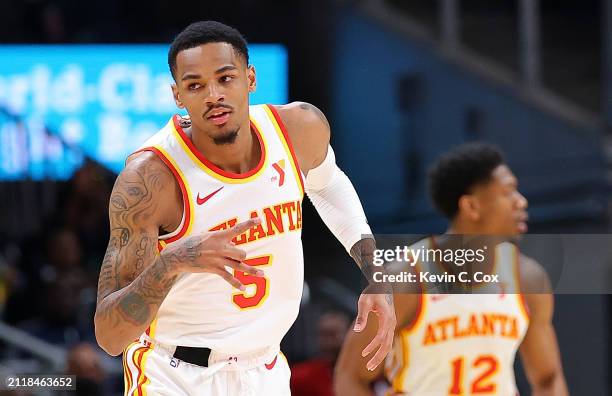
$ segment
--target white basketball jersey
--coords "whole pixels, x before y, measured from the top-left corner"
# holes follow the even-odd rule
[[[513,366],[516,352],[527,330],[529,321],[526,308],[519,290],[518,250],[513,244],[504,243],[497,246],[494,273],[500,274],[501,283],[495,286],[498,291],[494,294],[421,294],[419,308],[412,323],[396,334],[393,350],[385,364],[385,374],[392,386],[393,394],[402,395],[436,396],[445,395],[494,395],[517,396]],[[420,271],[442,272],[437,264],[418,262],[417,267]],[[428,248],[434,245],[430,238],[413,246]]]
[[[174,173],[183,195],[183,221],[177,230],[160,238],[159,249],[189,235],[224,229],[254,217],[261,218],[261,224],[240,235],[233,240],[237,247],[247,252],[247,264],[260,267],[266,274],[263,278],[254,277],[241,272],[234,274],[247,287],[244,293],[234,288],[217,274],[185,273],[180,275],[160,307],[157,315],[146,333],[153,339],[164,344],[209,348],[226,353],[241,353],[279,344],[297,316],[303,287],[303,255],[301,242],[303,181],[289,138],[280,118],[272,105],[258,105],[249,107],[251,129],[261,144],[261,160],[255,169],[243,174],[235,174],[221,170],[202,156],[180,126],[180,116],[174,116],[166,126],[144,144],[141,150],[154,151]]]

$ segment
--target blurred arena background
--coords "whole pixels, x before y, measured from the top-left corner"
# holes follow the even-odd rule
[[[66,0],[0,0],[0,373],[71,373],[79,377],[78,395],[117,395],[122,393],[121,360],[108,357],[94,344],[93,325],[97,276],[108,239],[107,203],[111,187],[127,153],[164,124],[174,111],[166,63],[167,45],[181,29],[194,20],[215,19],[239,28],[250,42],[259,82],[251,103],[299,101],[313,102],[327,114],[332,126],[332,140],[340,165],[354,182],[375,233],[443,233],[445,224],[427,201],[426,170],[438,154],[462,142],[479,140],[496,143],[504,150],[530,204],[530,233],[609,233],[612,166],[612,0],[239,0],[228,2],[147,0],[78,2]],[[333,359],[350,318],[354,316],[362,275],[306,200],[304,232],[306,288],[300,317],[284,341],[283,349],[293,365],[307,362],[294,371],[295,378],[325,382],[325,359]],[[610,299],[608,295],[557,295],[555,319],[569,390],[575,395],[610,395]],[[520,389],[527,389],[521,370],[517,370]]]

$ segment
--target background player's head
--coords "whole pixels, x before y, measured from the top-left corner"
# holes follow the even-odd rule
[[[233,143],[242,127],[249,127],[248,115],[249,93],[254,91],[256,86],[255,71],[249,64],[249,58],[246,40],[236,29],[215,21],[201,21],[190,25],[177,35],[171,45],[168,55],[168,63],[175,82],[172,86],[175,102],[179,108],[185,108],[190,116],[192,124],[196,129],[205,133],[217,144]]]
[[[464,144],[442,155],[430,170],[429,177],[431,197],[436,208],[450,220],[453,227],[471,233],[503,235],[514,235],[527,232],[527,199],[517,190],[518,182],[516,177],[505,163],[502,153],[495,146],[480,143]]]
[[[338,311],[330,311],[323,314],[320,318],[317,325],[319,352],[320,356],[330,361],[335,362],[340,352],[345,335],[350,325],[350,321],[347,315]]]

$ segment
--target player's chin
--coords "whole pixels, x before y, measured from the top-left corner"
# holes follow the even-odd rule
[[[528,227],[527,222],[521,221],[520,221],[516,223],[515,230],[516,234],[521,235],[519,234],[524,234],[528,232]]]
[[[218,145],[232,144],[236,141],[238,134],[237,128],[228,127],[223,129],[215,131],[211,136],[214,142]]]

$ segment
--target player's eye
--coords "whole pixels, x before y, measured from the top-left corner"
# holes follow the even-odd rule
[[[227,75],[229,76],[224,76],[220,78],[220,82],[224,82],[223,83],[231,81],[233,78],[233,76],[231,76]]]
[[[192,83],[188,85],[188,89],[194,91],[192,90],[196,90],[200,88],[201,88],[201,84],[197,83]]]

